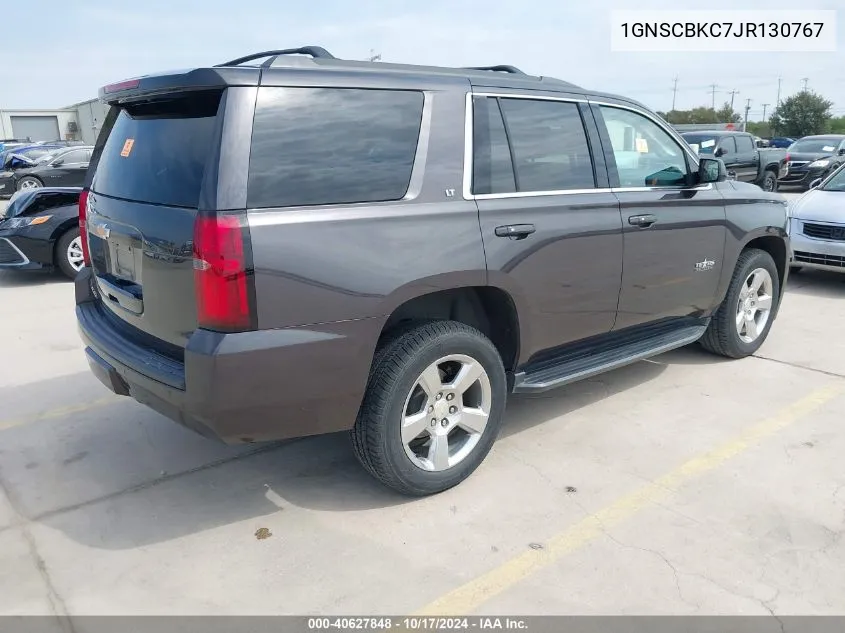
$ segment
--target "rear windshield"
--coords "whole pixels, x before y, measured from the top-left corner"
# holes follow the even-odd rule
[[[92,186],[93,190],[99,193],[128,200],[182,207],[197,207],[205,166],[212,149],[220,92],[208,93],[204,92],[167,100],[125,106],[120,112],[104,145]]]

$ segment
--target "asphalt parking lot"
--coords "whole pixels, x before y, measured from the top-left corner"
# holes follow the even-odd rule
[[[845,490],[843,410],[845,403],[845,276],[815,273],[794,274],[770,338],[756,357],[728,362],[692,346],[538,397],[511,399],[502,436],[481,468],[460,487],[432,498],[408,501],[380,487],[358,467],[344,436],[325,436],[278,445],[231,448],[200,438],[130,400],[112,396],[89,374],[75,328],[72,285],[57,276],[0,273],[0,327],[4,360],[0,365],[0,614],[602,614],[845,614]]]

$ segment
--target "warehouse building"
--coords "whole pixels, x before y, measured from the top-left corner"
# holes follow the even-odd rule
[[[33,141],[72,140],[82,141],[88,144],[94,144],[109,107],[95,98],[60,109],[48,110],[0,110],[0,139],[16,139]]]

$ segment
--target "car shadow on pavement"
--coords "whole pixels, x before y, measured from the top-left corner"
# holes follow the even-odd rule
[[[40,270],[30,271],[0,270],[0,289],[7,287],[20,287],[35,286],[58,283],[69,284],[70,280],[56,272],[52,271],[44,271]]]
[[[845,274],[818,270],[805,269],[798,273],[793,271],[788,278],[784,300],[786,302],[791,294],[834,299],[845,299]]]
[[[4,406],[0,411],[0,482],[20,516],[59,532],[74,541],[96,549],[128,549],[167,541],[229,525],[243,525],[245,530],[266,520],[290,520],[306,511],[312,522],[315,510],[321,518],[349,511],[364,511],[398,506],[416,501],[394,493],[371,478],[355,460],[346,432],[280,443],[231,447],[198,436],[129,399],[106,397],[107,403],[61,416],[4,426],[3,421],[15,413]],[[515,396],[509,401],[502,437],[512,436],[542,424],[567,424],[567,415],[620,392],[640,388],[657,378],[678,356],[697,355],[705,362],[717,358],[699,351],[680,350],[538,396]],[[87,372],[16,387],[14,402],[28,410],[18,414],[32,417],[40,394],[54,393],[59,400],[42,405],[68,407],[103,399],[108,393]]]

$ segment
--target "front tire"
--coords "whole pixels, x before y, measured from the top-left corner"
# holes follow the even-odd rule
[[[716,354],[731,358],[743,358],[756,352],[766,339],[774,319],[780,292],[778,272],[773,259],[767,252],[757,249],[748,249],[741,252],[726,297],[712,319],[700,342],[704,348]]]
[[[499,434],[507,395],[507,383],[501,358],[493,343],[476,329],[462,323],[451,321],[437,321],[410,327],[384,341],[376,352],[363,402],[351,436],[356,456],[367,471],[385,485],[405,495],[424,496],[447,490],[467,478],[483,461]]]
[[[37,178],[32,176],[25,176],[18,182],[17,187],[18,191],[35,189],[43,187],[43,183]]]
[[[56,265],[63,274],[70,279],[74,279],[79,271],[84,265],[83,254],[81,242],[80,231],[78,227],[73,227],[62,235],[57,242],[54,257]]]
[[[760,186],[764,191],[771,192],[776,192],[778,188],[777,177],[775,173],[770,170],[765,171],[763,179]]]

